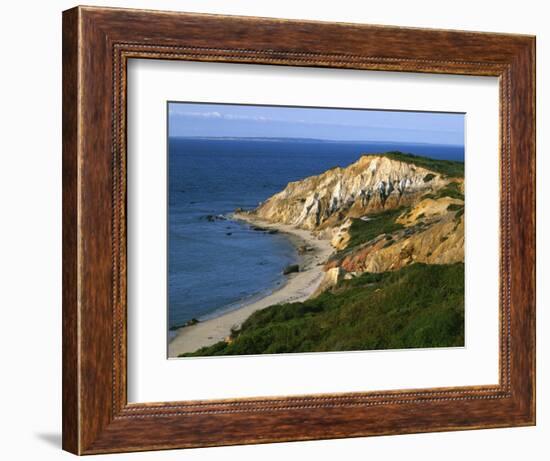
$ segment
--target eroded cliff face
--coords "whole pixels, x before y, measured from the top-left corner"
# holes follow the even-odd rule
[[[398,160],[381,155],[365,155],[353,164],[345,168],[334,168],[322,174],[291,183],[282,191],[261,204],[253,213],[264,220],[288,224],[310,230],[321,238],[330,239],[335,252],[324,267],[326,275],[319,288],[318,293],[338,284],[341,280],[352,278],[364,272],[382,272],[396,270],[416,262],[430,264],[449,264],[464,261],[464,178],[439,173],[412,163]]]
[[[383,156],[373,155],[365,155],[353,164],[345,168],[334,168],[320,175],[310,177],[300,181],[289,183],[285,189],[271,197],[256,209],[257,216],[269,221],[295,225],[301,228],[318,231],[329,228],[333,228],[351,218],[357,218],[372,212],[410,205],[427,192],[438,190],[450,181],[444,176],[413,164],[395,160]]]
[[[410,215],[406,214],[399,219],[409,222],[406,228],[390,233],[384,233],[347,253],[337,255],[326,264],[326,270],[338,266],[346,272],[356,273],[369,272],[382,272],[399,269],[409,264],[416,262],[431,264],[449,264],[464,261],[464,217],[458,211],[446,211],[431,219],[427,217],[411,221]]]

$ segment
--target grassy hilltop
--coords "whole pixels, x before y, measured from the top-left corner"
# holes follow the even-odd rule
[[[464,267],[462,263],[441,266],[420,264],[410,265],[398,271],[374,274],[366,273],[354,279],[342,282],[338,288],[305,302],[273,306],[255,313],[232,335],[230,341],[218,343],[183,356],[240,355],[272,353],[315,352],[462,346],[464,342]]]

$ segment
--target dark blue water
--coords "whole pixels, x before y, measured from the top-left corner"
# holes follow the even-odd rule
[[[442,159],[463,160],[463,148],[451,146],[413,145],[349,142],[333,142],[314,140],[249,140],[194,138],[169,138],[169,236],[168,270],[169,327],[180,325],[193,318],[203,319],[215,316],[226,310],[237,307],[242,300],[276,288],[281,282],[283,268],[296,260],[295,250],[284,236],[255,231],[246,225],[223,218],[238,208],[250,209],[285,187],[288,182],[321,173],[334,166],[346,166],[355,161],[363,154],[397,150]]]

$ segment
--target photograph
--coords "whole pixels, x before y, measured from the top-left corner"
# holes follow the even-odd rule
[[[168,317],[167,334],[169,358],[464,347],[465,329],[464,281],[465,161],[465,113],[213,103],[169,101],[167,105],[168,213]]]

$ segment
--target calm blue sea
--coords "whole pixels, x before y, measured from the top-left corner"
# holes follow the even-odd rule
[[[358,159],[363,153],[374,153],[395,150],[436,158],[463,161],[464,155],[463,147],[414,144],[394,144],[284,139],[273,140],[253,139],[169,138],[169,144],[168,279],[169,327],[180,325],[193,318],[205,319],[237,307],[242,300],[274,289],[282,280],[281,270],[297,259],[294,249],[284,236],[255,231],[247,226],[225,218],[238,207],[249,209],[284,188],[288,182],[321,173],[334,166],[346,166]]]

